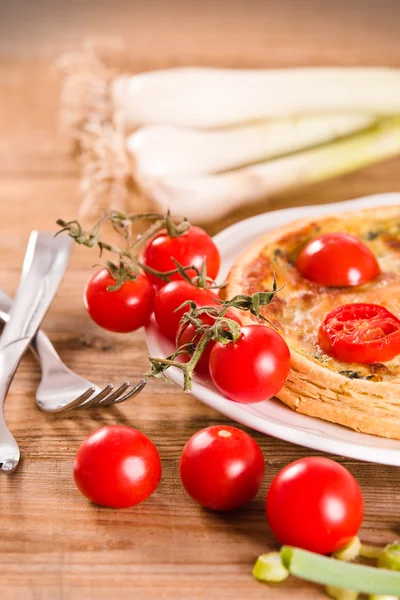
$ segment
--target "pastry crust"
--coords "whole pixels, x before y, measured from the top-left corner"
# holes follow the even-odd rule
[[[317,328],[329,311],[347,302],[373,302],[383,305],[396,314],[400,315],[400,205],[343,213],[312,219],[297,221],[268,233],[254,243],[236,262],[230,272],[225,294],[230,298],[237,294],[250,294],[263,289],[271,289],[272,271],[277,272],[278,284],[283,285],[287,276],[287,289],[282,290],[262,312],[272,321],[286,340],[291,350],[292,366],[287,382],[277,397],[286,404],[300,413],[337,423],[361,432],[400,440],[400,355],[389,364],[372,366],[348,365],[329,358],[318,347],[315,339]],[[320,232],[345,231],[357,235],[371,246],[378,258],[382,273],[378,281],[349,290],[333,290],[312,284],[301,277],[292,263],[306,242]],[[240,313],[243,324],[253,323],[257,319],[248,313]],[[298,305],[290,299],[297,293]],[[358,378],[349,378],[348,373],[354,373]]]

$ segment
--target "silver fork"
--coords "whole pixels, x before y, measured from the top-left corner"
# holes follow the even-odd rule
[[[31,342],[30,348],[42,367],[42,379],[36,394],[37,405],[43,412],[56,413],[77,408],[100,407],[121,403],[137,395],[146,386],[146,379],[143,379],[126,393],[131,386],[130,382],[126,381],[113,392],[114,386],[110,383],[102,389],[88,380],[78,375],[67,367],[60,358],[49,339],[43,331],[38,331],[36,335]],[[6,293],[0,290],[0,321],[7,323],[10,317],[8,313],[12,305],[12,300]]]
[[[15,469],[19,462],[20,454],[18,446],[14,438],[8,429],[4,416],[4,405],[8,390],[19,363],[30,342],[40,325],[54,297],[67,266],[72,244],[70,239],[64,235],[55,238],[52,234],[35,231],[31,233],[24,261],[23,272],[10,314],[10,320],[6,325],[0,339],[0,470],[9,472]]]

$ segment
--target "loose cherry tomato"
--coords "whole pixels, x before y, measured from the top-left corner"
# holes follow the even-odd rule
[[[195,326],[189,322],[182,331],[179,342],[179,346],[190,343],[196,346],[202,336],[202,333],[197,332]],[[214,340],[208,343],[208,344],[202,354],[195,368],[197,374],[209,376],[209,361],[212,349],[215,344]],[[208,315],[201,315],[200,318],[204,325],[213,325],[216,319]],[[241,326],[241,323],[237,316],[232,311],[228,310],[224,317],[234,320]],[[192,355],[188,352],[177,356],[177,358],[183,362],[189,362]],[[178,347],[178,339],[176,339],[176,344]]]
[[[318,236],[308,243],[297,258],[296,267],[302,276],[321,285],[331,287],[339,287],[358,286],[373,280],[377,277],[380,271],[377,259],[367,246],[357,238],[347,233],[331,233]]]
[[[114,508],[125,508],[133,506],[147,499],[157,488],[161,478],[161,462],[157,449],[149,438],[139,431],[130,427],[115,425],[101,428],[90,435],[84,440],[77,453],[74,464],[74,478],[77,486],[81,493],[93,503]]]
[[[223,395],[232,400],[243,403],[254,403],[269,399],[275,395],[284,385],[290,369],[290,351],[284,339],[274,330],[266,326],[258,325],[249,325],[242,327],[240,338],[236,341],[225,345],[217,342],[212,349],[209,363],[211,377],[215,385]]]
[[[322,554],[331,553],[343,547],[358,533],[363,517],[364,509],[363,498],[359,487],[353,476],[341,465],[327,458],[311,457],[298,460],[284,467],[273,480],[267,495],[266,507],[268,521],[272,531],[281,544],[294,546]]]
[[[134,281],[126,281],[117,291],[108,291],[108,287],[115,285],[115,280],[106,269],[101,269],[89,280],[84,293],[84,300],[87,311],[95,323],[106,330],[124,333],[133,331],[147,324],[153,311],[155,293],[152,285],[146,275],[141,273]]]
[[[187,307],[175,312],[176,309],[188,300],[193,300],[198,307],[205,306],[220,306],[216,295],[208,289],[197,288],[189,282],[182,280],[169,282],[157,292],[154,304],[154,313],[157,324],[162,334],[171,340],[175,342],[180,320],[184,313],[190,309]]]
[[[177,268],[171,259],[173,256],[183,267],[193,265],[200,270],[202,266],[204,259],[206,259],[207,275],[213,279],[217,276],[220,265],[220,257],[218,249],[209,235],[202,229],[193,225],[185,233],[177,237],[170,237],[165,229],[158,233],[146,246],[142,257],[143,263],[160,272],[166,272]],[[149,275],[151,281],[158,289],[166,284],[163,280],[153,275]],[[179,274],[172,275],[170,280],[177,280],[182,279]],[[189,277],[194,277],[196,274],[194,270],[187,271]]]
[[[320,327],[318,333],[318,342],[323,351],[329,355],[343,362],[354,362],[366,364],[389,361],[400,353],[400,320],[381,305],[356,303],[341,306],[329,313]]]
[[[189,496],[203,507],[218,511],[226,511],[238,508],[249,502],[257,493],[262,485],[265,469],[265,462],[261,450],[255,441],[246,433],[234,427],[221,425],[209,427],[198,432],[186,443],[181,456],[180,465],[180,476],[184,487]]]

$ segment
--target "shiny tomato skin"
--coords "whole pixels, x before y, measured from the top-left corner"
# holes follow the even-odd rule
[[[240,338],[236,341],[225,345],[217,342],[211,352],[209,364],[211,377],[214,384],[223,395],[232,400],[243,403],[257,403],[272,398],[284,385],[290,370],[290,351],[285,341],[276,331],[269,327],[261,325],[247,325],[242,327]]]
[[[134,281],[126,281],[121,288],[115,291],[108,291],[107,287],[115,285],[115,281],[106,269],[102,269],[93,275],[86,287],[84,294],[85,307],[93,321],[102,328],[114,332],[125,333],[134,331],[147,324],[153,311],[153,307],[155,295],[154,289],[146,275],[141,273]]]
[[[220,254],[215,244],[210,236],[202,229],[192,225],[189,230],[183,234],[177,237],[172,237],[168,236],[167,231],[163,230],[156,235],[147,245],[144,250],[142,257],[143,263],[160,272],[166,272],[177,268],[171,259],[171,257],[175,258],[183,267],[193,265],[201,270],[204,259],[206,259],[207,265],[207,275],[214,280],[218,274],[220,266]],[[149,273],[149,278],[157,289],[166,284],[163,280]],[[178,273],[170,277],[171,281],[183,279]],[[190,270],[186,273],[193,278],[196,274],[194,270]]]
[[[175,342],[180,320],[183,315],[190,308],[186,307],[176,312],[174,310],[188,300],[193,300],[198,307],[205,306],[220,306],[216,295],[211,291],[207,289],[198,288],[188,282],[183,280],[169,282],[157,292],[154,304],[154,313],[157,324],[162,334],[170,340]]]
[[[391,360],[400,353],[400,320],[385,308],[379,305],[363,303],[355,303],[341,306],[329,313],[318,330],[318,342],[322,350],[327,354],[343,362],[364,364],[381,363]]]
[[[322,554],[329,554],[345,546],[353,537],[357,535],[363,519],[364,507],[362,493],[354,477],[342,466],[331,459],[320,457],[309,457],[292,462],[281,470],[273,480],[268,492],[266,504],[267,518],[272,531],[281,544],[294,546]]]
[[[190,497],[203,507],[217,511],[227,511],[236,509],[248,503],[257,493],[262,485],[265,469],[265,461],[260,448],[250,435],[234,427],[221,425],[209,427],[198,432],[186,443],[181,456],[180,465],[180,475],[183,486]]]
[[[215,345],[215,341],[210,341],[203,352],[195,368],[195,372],[200,375],[209,376],[209,361],[212,349]],[[179,346],[189,343],[197,344],[201,337],[202,333],[196,333],[195,325],[188,323],[182,331],[179,342]],[[212,325],[215,323],[215,319],[211,316],[202,314],[201,319],[204,325]],[[242,324],[236,314],[231,311],[227,311],[225,317],[234,320],[240,325]],[[188,362],[192,356],[188,353],[182,354],[177,357],[181,362]],[[178,346],[178,339],[176,339],[176,346]]]
[[[127,426],[114,425],[104,427],[91,434],[84,440],[77,453],[74,464],[74,476],[75,482],[80,492],[93,503],[103,506],[115,508],[125,508],[133,506],[147,499],[157,488],[161,478],[161,462],[157,449],[149,438],[139,431]]]
[[[380,269],[376,258],[369,248],[359,239],[347,233],[329,233],[318,236],[309,242],[301,252],[296,261],[296,266],[301,275],[306,279],[327,287],[346,287],[362,285],[373,280],[379,275]]]

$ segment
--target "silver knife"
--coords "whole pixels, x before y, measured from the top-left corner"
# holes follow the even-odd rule
[[[19,285],[10,313],[10,318],[4,329],[0,339],[0,470],[7,472],[13,471],[19,463],[20,453],[17,443],[7,427],[4,416],[4,402],[13,377],[20,361],[27,348],[39,327],[54,297],[65,272],[68,262],[73,241],[65,233],[55,237],[50,233],[33,231],[30,236]]]

